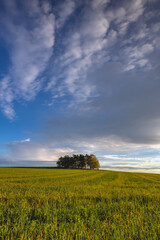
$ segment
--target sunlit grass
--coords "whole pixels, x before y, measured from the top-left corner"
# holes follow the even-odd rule
[[[0,168],[0,239],[82,239],[147,239],[160,239],[160,175],[152,174],[129,173],[106,171],[72,170],[26,168]]]

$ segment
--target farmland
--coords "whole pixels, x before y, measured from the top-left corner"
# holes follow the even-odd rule
[[[96,240],[101,239],[160,239],[160,175],[156,174],[129,173],[106,171],[102,170],[98,171],[82,170],[68,170],[40,168],[0,168],[0,239],[83,239],[92,239]]]

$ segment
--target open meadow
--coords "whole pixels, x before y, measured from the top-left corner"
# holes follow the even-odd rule
[[[48,239],[111,239],[116,240],[121,239],[133,239],[137,240],[142,239],[160,239],[160,175],[156,174],[129,173],[108,171],[102,170],[97,171],[83,170],[69,170],[38,168],[0,168],[0,239]]]

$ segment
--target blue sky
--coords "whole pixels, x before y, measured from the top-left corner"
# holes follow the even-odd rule
[[[0,146],[0,166],[51,166],[55,164],[59,156],[77,153],[94,153],[99,159],[102,167],[115,170],[160,172],[160,98],[159,94],[160,82],[160,6],[159,0],[92,0],[88,1],[74,0],[59,1],[39,0],[26,1],[14,0],[0,0]]]

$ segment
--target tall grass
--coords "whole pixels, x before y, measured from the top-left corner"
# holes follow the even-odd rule
[[[133,239],[137,240],[142,239],[160,239],[160,175],[152,174],[128,173],[107,171],[69,170],[28,168],[0,168],[0,239],[60,239],[92,239],[96,240],[103,239],[112,239],[116,240],[129,239]]]

